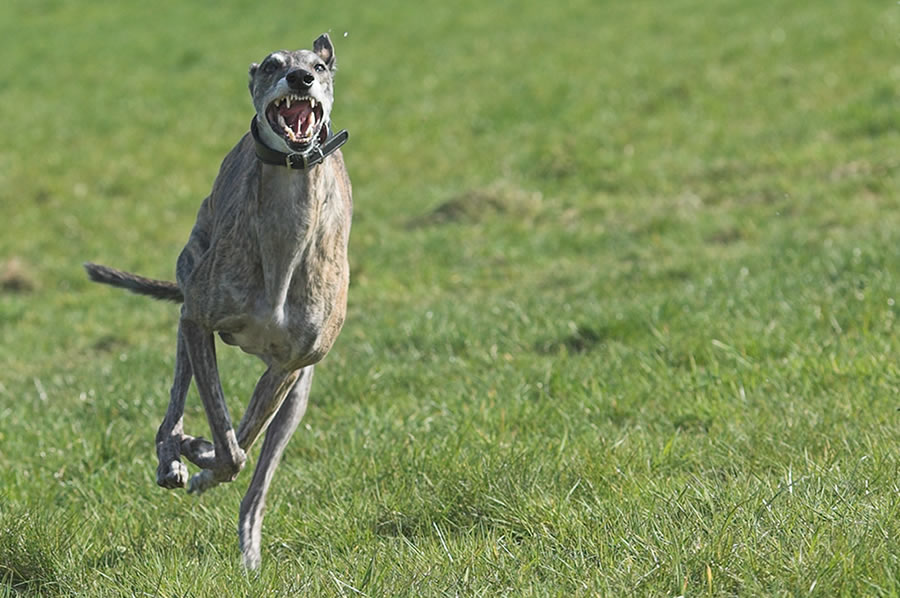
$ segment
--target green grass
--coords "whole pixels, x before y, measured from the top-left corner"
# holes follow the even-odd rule
[[[900,498],[898,455],[900,356],[900,4],[870,0],[797,2],[462,2],[431,7],[413,3],[100,3],[10,0],[0,5],[0,121],[5,129],[0,151],[0,360],[0,596],[626,596],[900,596]],[[263,535],[263,569],[248,577],[237,565],[236,510],[249,475],[199,498],[156,488],[153,436],[167,404],[178,309],[88,283],[80,267],[88,259],[167,279],[223,155],[246,129],[251,114],[244,69],[272,49],[304,47],[325,30],[332,31],[340,67],[334,121],[352,133],[345,152],[355,191],[350,308],[343,334],[316,374],[311,406],[276,475]],[[234,417],[239,415],[262,368],[254,359],[223,347],[221,374]],[[188,430],[204,434],[205,418],[192,390],[187,415]]]

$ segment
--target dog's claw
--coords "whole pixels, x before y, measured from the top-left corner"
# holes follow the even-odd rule
[[[181,488],[185,487],[188,481],[188,471],[186,466],[179,460],[172,460],[166,469],[161,463],[157,471],[157,484],[162,487],[168,489]]]

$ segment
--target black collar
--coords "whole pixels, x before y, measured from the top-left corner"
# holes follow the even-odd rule
[[[261,140],[258,131],[256,117],[251,120],[251,131],[255,144],[255,150],[257,158],[264,163],[272,165],[283,166],[293,169],[301,170],[309,168],[320,163],[327,157],[343,145],[348,139],[349,135],[346,130],[342,130],[336,134],[332,134],[330,128],[324,141],[305,154],[295,153],[289,154],[274,150],[265,145]]]

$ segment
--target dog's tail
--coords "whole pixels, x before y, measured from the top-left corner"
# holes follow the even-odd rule
[[[95,282],[106,284],[125,289],[135,293],[149,296],[156,299],[180,303],[184,301],[184,296],[180,288],[173,282],[151,279],[105,266],[88,262],[83,265],[90,279]]]

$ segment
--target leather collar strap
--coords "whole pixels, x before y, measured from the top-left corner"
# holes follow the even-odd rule
[[[261,161],[267,164],[287,167],[292,169],[303,170],[318,164],[348,141],[349,133],[344,130],[332,135],[330,129],[327,137],[323,143],[317,145],[308,152],[303,154],[297,153],[288,154],[271,149],[262,142],[258,133],[256,117],[251,120],[251,133],[254,139],[256,156]]]

